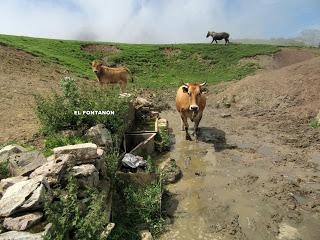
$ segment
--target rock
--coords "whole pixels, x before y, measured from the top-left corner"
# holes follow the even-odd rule
[[[18,145],[14,144],[10,145],[8,145],[4,147],[0,150],[0,162],[1,162],[8,159],[11,156],[18,153],[24,152],[28,151],[26,149]]]
[[[143,230],[139,232],[139,237],[140,235],[141,240],[153,240],[153,238],[149,230]]]
[[[59,183],[63,177],[66,172],[68,165],[68,164],[73,165],[74,165],[74,156],[69,154],[63,154],[54,159],[50,159],[43,165],[32,172],[30,176],[32,178],[40,175],[44,176],[49,184],[50,185],[54,185]]]
[[[132,94],[128,93],[120,93],[119,96],[119,98],[128,98],[132,96]]]
[[[11,186],[18,182],[23,181],[28,179],[28,177],[18,176],[16,177],[14,177],[3,179],[0,181],[0,196],[2,196],[5,191]]]
[[[285,223],[281,223],[280,226],[279,231],[279,235],[278,233],[277,239],[284,240],[300,240],[302,239],[297,229]]]
[[[149,101],[148,100],[141,97],[137,97],[134,101],[134,105],[135,109],[138,109],[144,107],[150,107],[154,105]]]
[[[33,233],[17,231],[10,231],[8,232],[7,232],[0,234],[0,240],[42,240],[44,235],[44,233]]]
[[[161,118],[157,120],[157,123],[158,129],[168,130],[168,121],[166,119],[162,118]]]
[[[106,177],[107,173],[106,165],[105,162],[104,158],[98,158],[95,160],[95,164],[94,164],[101,177]]]
[[[23,231],[33,226],[39,222],[43,216],[43,213],[39,212],[33,212],[35,213],[31,213],[24,215],[16,217],[9,217],[5,218],[3,224],[6,229],[10,230]]]
[[[94,143],[100,146],[111,147],[112,145],[112,137],[110,131],[102,124],[96,124],[98,125],[94,126],[87,130],[85,137],[89,140],[90,140]]]
[[[107,239],[107,237],[108,237],[115,226],[115,224],[113,223],[109,223],[104,231],[101,233],[100,238],[101,239]]]
[[[220,116],[223,118],[231,117],[231,114],[229,113],[222,113]]]
[[[63,130],[60,132],[62,136],[67,137],[72,137],[81,136],[81,133],[77,130]]]
[[[82,144],[70,145],[54,148],[53,150],[55,157],[57,157],[63,154],[71,154],[75,156],[75,165],[77,165],[89,163],[94,163],[95,159],[99,157],[97,149],[98,149],[96,144],[90,143],[84,143]]]
[[[9,157],[9,171],[11,176],[21,176],[25,175],[25,176],[29,175],[32,171],[44,164],[46,162],[46,158],[43,155],[43,154],[37,151],[32,151],[30,152],[23,152],[15,154]]]
[[[151,111],[150,114],[150,118],[152,119],[156,119],[160,118],[160,113],[157,111]]]
[[[84,164],[82,165],[73,167],[72,170],[72,175],[77,179],[80,186],[81,187],[83,188],[88,187],[97,187],[99,183],[99,174],[97,170],[94,165],[90,164]]]
[[[99,157],[99,158],[104,157],[105,151],[103,149],[99,148],[97,149],[97,153]]]
[[[168,159],[161,163],[159,167],[159,168],[161,172],[162,180],[164,184],[174,183],[178,181],[181,177],[182,176],[182,172],[179,166],[177,166],[175,159],[169,158]]]
[[[14,213],[27,210],[32,210],[41,208],[43,205],[43,199],[45,191],[49,188],[48,184],[42,175],[34,178],[23,181],[16,183],[8,188],[4,194],[0,201],[0,217],[5,217],[9,216]]]

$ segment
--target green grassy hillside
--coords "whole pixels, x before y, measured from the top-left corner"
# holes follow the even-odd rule
[[[181,80],[188,82],[199,82],[206,81],[210,83],[235,79],[239,79],[254,72],[258,66],[252,63],[242,64],[238,64],[241,58],[264,54],[271,54],[279,50],[277,46],[263,45],[232,44],[225,46],[222,44],[217,45],[203,44],[181,44],[167,45],[133,44],[109,43],[46,39],[4,35],[0,35],[0,43],[28,52],[36,56],[42,57],[44,61],[56,62],[66,67],[72,72],[79,76],[88,78],[93,80],[95,77],[91,70],[89,63],[93,59],[105,57],[101,52],[88,53],[82,50],[81,46],[87,44],[114,45],[122,51],[108,55],[108,64],[118,64],[125,65],[130,68],[134,75],[136,87],[174,87],[178,86]]]

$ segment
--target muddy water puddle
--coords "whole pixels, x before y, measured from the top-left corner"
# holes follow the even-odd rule
[[[273,162],[282,158],[281,151],[271,144],[267,144],[252,137],[245,141],[245,136],[231,135],[225,134],[224,129],[219,129],[217,123],[204,119],[200,124],[201,128],[199,141],[185,141],[185,132],[181,130],[180,120],[177,113],[173,111],[167,111],[160,114],[169,121],[169,126],[172,130],[173,144],[171,151],[162,156],[163,161],[170,157],[175,159],[182,170],[184,176],[177,183],[168,185],[164,200],[164,207],[171,222],[167,230],[159,239],[163,240],[222,239],[276,239],[280,236],[288,237],[286,231],[292,229],[298,234],[295,239],[305,239],[309,240],[318,239],[314,236],[320,236],[318,218],[317,214],[310,218],[308,212],[296,211],[299,201],[310,201],[303,195],[297,195],[298,201],[291,196],[296,189],[294,181],[302,173],[300,169],[291,170],[284,167],[273,168]],[[273,179],[273,175],[282,177]]]

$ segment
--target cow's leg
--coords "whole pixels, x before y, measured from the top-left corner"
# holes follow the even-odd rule
[[[218,43],[217,40],[215,40],[216,44]]]
[[[200,122],[202,118],[202,112],[198,114],[195,120],[194,125],[194,130],[193,135],[197,136],[195,137],[198,138],[199,131],[199,127],[198,127]]]
[[[125,82],[121,82],[120,85],[121,92],[124,93],[126,89],[126,83]]]
[[[214,39],[213,37],[211,44],[213,43]]]
[[[183,122],[185,133],[186,131],[186,140],[192,140],[188,131],[189,126],[188,123],[187,118],[182,112],[181,114],[181,118]]]
[[[185,129],[184,127],[184,123],[181,117],[181,131],[184,131]]]

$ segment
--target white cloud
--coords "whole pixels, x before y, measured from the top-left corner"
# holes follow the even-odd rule
[[[308,1],[310,6],[310,11],[320,11],[320,4],[315,0],[300,1],[296,0],[205,0],[164,0],[160,1],[154,0],[64,0],[5,0],[1,2],[0,19],[0,33],[19,35],[25,35],[41,37],[76,39],[86,39],[107,41],[160,43],[189,42],[206,42],[205,35],[208,30],[227,31],[235,38],[243,38],[286,37],[302,28],[305,20],[297,13],[303,6],[308,14]],[[313,21],[309,19],[306,27],[316,23],[317,18]],[[300,24],[296,28],[298,20]]]

